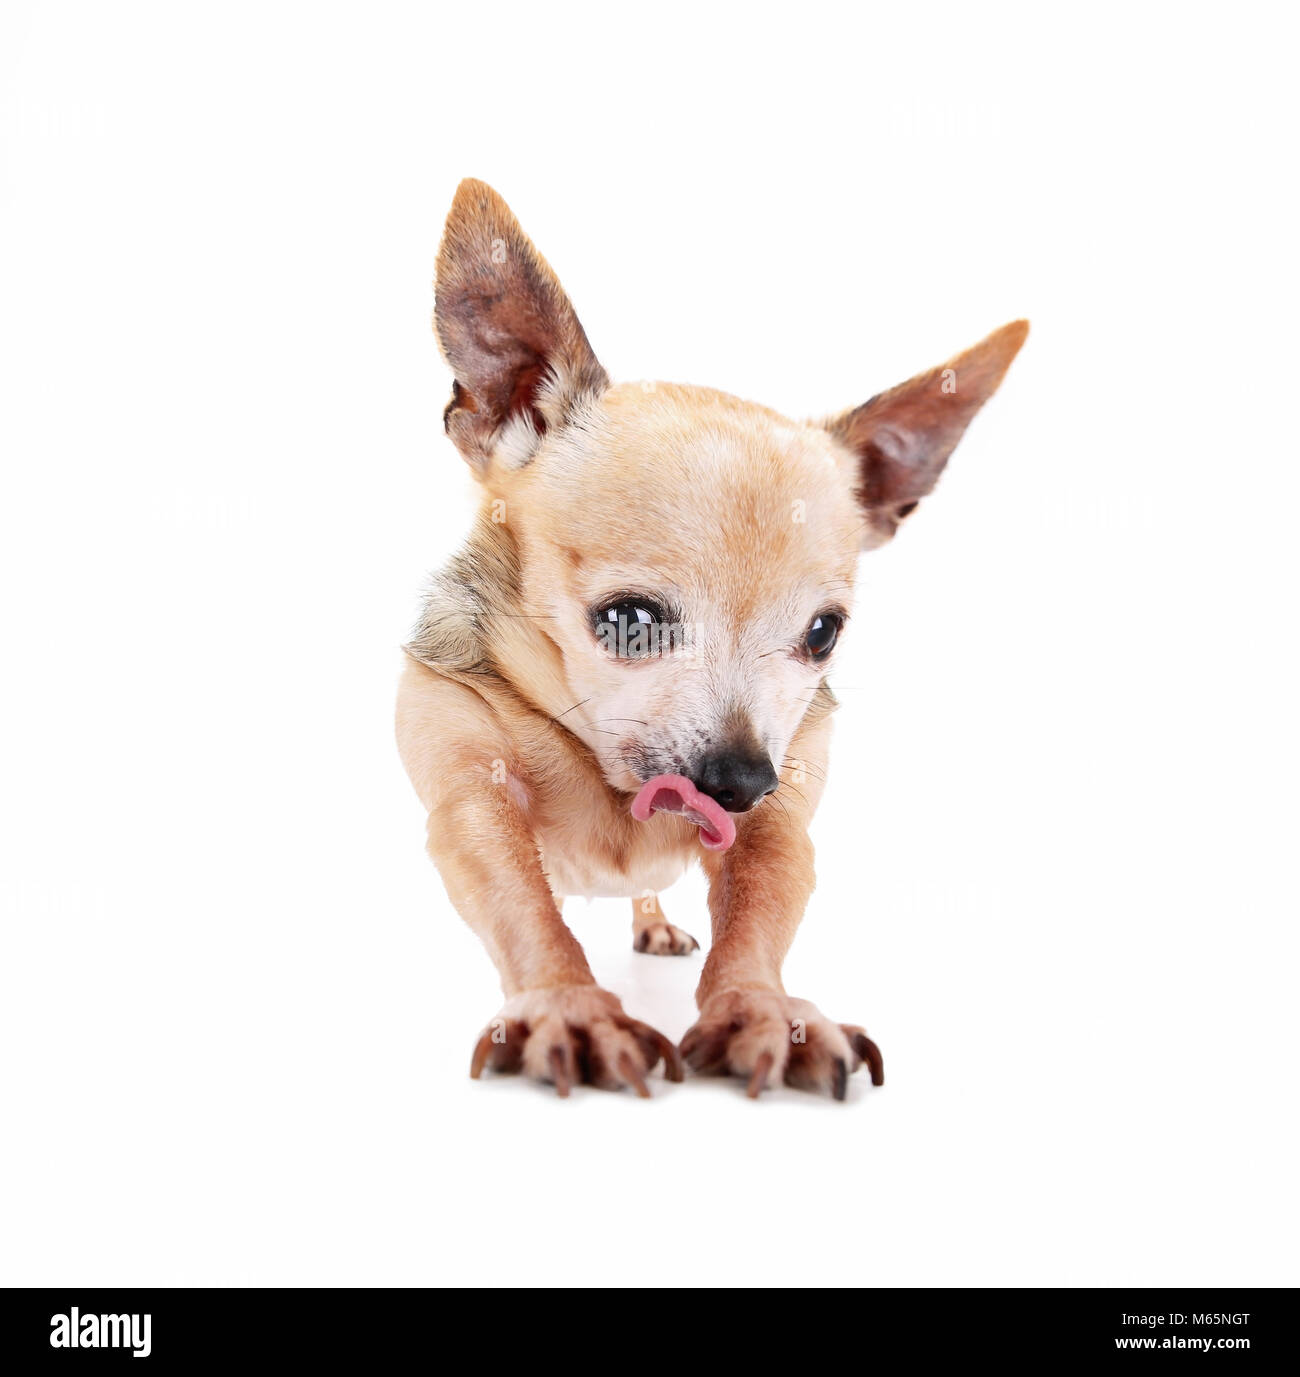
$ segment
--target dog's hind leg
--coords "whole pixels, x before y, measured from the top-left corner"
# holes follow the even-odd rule
[[[699,942],[688,933],[666,921],[661,910],[658,894],[647,890],[642,897],[633,899],[633,947],[638,952],[656,955],[687,955],[699,949]]]

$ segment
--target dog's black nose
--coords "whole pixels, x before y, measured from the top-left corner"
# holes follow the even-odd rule
[[[727,749],[709,754],[700,760],[692,777],[695,786],[729,812],[744,813],[778,787],[779,779],[769,757],[761,752],[750,754]]]

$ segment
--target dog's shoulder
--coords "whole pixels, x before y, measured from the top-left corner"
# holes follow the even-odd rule
[[[519,585],[518,559],[512,539],[504,523],[493,523],[486,512],[479,520],[466,543],[446,565],[431,576],[426,587],[420,616],[405,650],[417,661],[450,676],[495,677],[498,672],[490,651],[490,626],[517,600]]]

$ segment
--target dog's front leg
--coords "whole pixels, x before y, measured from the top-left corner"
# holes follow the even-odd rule
[[[663,1056],[667,1077],[681,1079],[680,1061],[670,1041],[651,1027],[626,1015],[618,998],[596,984],[580,946],[563,921],[537,859],[537,852],[518,803],[492,783],[468,786],[430,812],[429,851],[438,866],[453,904],[484,942],[500,971],[506,1003],[481,1035],[471,1062],[471,1075],[478,1077],[485,1066],[501,1071],[520,1071],[553,1084],[563,1097],[575,1081],[610,1089],[628,1086],[647,1096],[645,1076]]]
[[[597,985],[580,945],[565,924],[543,870],[529,816],[530,790],[509,738],[493,712],[472,691],[413,662],[407,667],[399,699],[398,734],[403,760],[428,813],[427,848],[440,873],[452,904],[483,942],[498,969],[507,1002],[481,1035],[470,1066],[475,1078],[486,1068],[521,1072],[553,1084],[562,1096],[578,1081],[612,1089],[627,1086],[646,1096],[645,1076],[663,1058],[668,1079],[682,1079],[678,1050],[662,1033],[627,1015],[617,997]]]
[[[785,1083],[846,1097],[848,1075],[866,1062],[874,1085],[883,1084],[883,1066],[879,1051],[860,1026],[834,1023],[808,1001],[787,996],[781,982],[781,967],[814,886],[813,848],[806,829],[820,792],[820,778],[808,777],[800,790],[779,790],[784,809],[768,801],[742,819],[734,845],[723,853],[705,853],[713,940],[696,995],[700,1016],[681,1042],[682,1055],[695,1070],[747,1077],[750,1097],[756,1097],[768,1083]]]
[[[541,868],[524,810],[509,791],[492,782],[487,763],[480,771],[470,767],[462,787],[430,810],[427,845],[457,910],[482,939],[499,970],[507,1002],[481,1035],[472,1059],[471,1075],[477,1077],[485,1066],[502,1071],[520,1071],[553,1084],[563,1097],[575,1081],[613,1090],[625,1085],[646,1096],[645,1076],[663,1057],[668,1078],[681,1079],[680,1061],[671,1042],[656,1030],[626,1015],[618,998],[597,985],[580,946],[564,922]]]

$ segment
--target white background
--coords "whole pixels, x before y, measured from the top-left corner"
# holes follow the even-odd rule
[[[3,32],[0,584],[3,602],[0,1280],[10,1283],[392,1283],[708,1285],[1292,1284],[1295,1262],[1296,697],[1294,39],[1274,9],[977,7],[496,4],[483,6],[6,5]],[[497,186],[561,276],[611,374],[706,382],[802,416],[849,406],[1027,314],[1034,333],[940,488],[893,547],[868,557],[844,663],[831,785],[815,825],[820,884],[787,968],[787,987],[879,1039],[889,1083],[874,1093],[859,1074],[846,1105],[781,1090],[750,1104],[737,1083],[654,1081],[655,1100],[466,1078],[474,1036],[500,1003],[493,967],[445,901],[391,737],[394,682],[421,581],[467,530],[471,485],[439,422],[450,384],[429,332],[433,254],[457,180],[471,174]],[[569,907],[598,974],[638,1014],[681,1036],[700,962],[634,956],[625,903]],[[667,915],[707,938],[699,877],[667,894]]]

